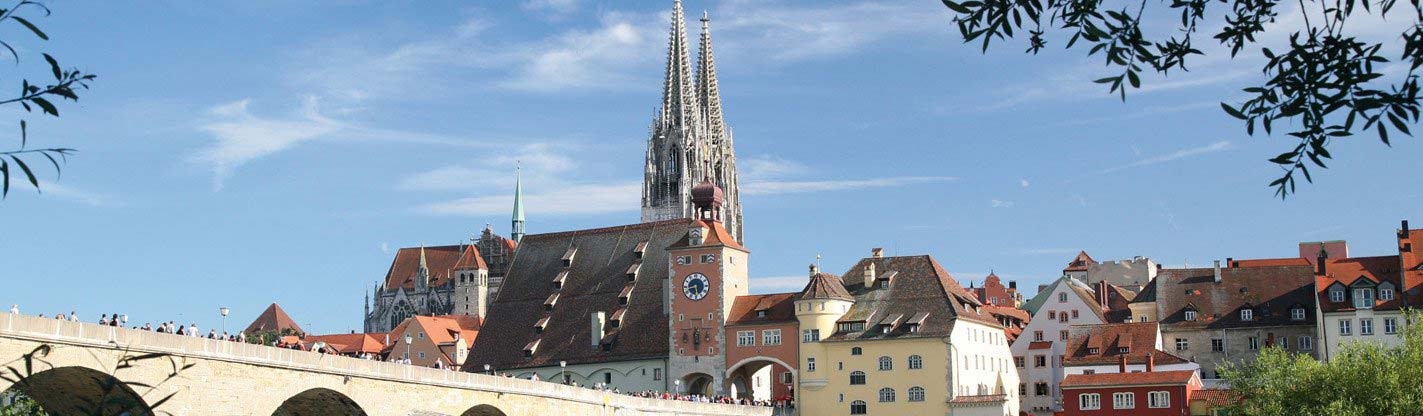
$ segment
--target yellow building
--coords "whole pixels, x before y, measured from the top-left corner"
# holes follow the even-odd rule
[[[812,265],[810,281],[794,302],[800,326],[800,378],[796,406],[804,415],[963,415],[1014,416],[1018,414],[1018,378],[1003,329],[978,301],[962,287],[930,256],[884,257],[878,248],[871,257],[860,260],[843,278],[821,272]]]

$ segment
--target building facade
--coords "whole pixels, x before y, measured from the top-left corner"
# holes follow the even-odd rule
[[[970,282],[970,290],[978,299],[982,303],[986,305],[994,305],[1011,307],[1016,308],[1023,300],[1021,293],[1018,292],[1016,281],[1010,281],[1006,287],[1003,283],[1000,278],[991,272],[984,280],[983,285],[976,287]]]
[[[869,258],[862,259],[841,277],[823,273],[812,265],[810,280],[794,302],[800,326],[800,386],[796,395],[798,411],[806,415],[865,414],[901,415],[906,414],[1018,415],[1017,380],[1004,331],[978,300],[949,276],[930,256],[884,257],[878,249]]]
[[[1339,354],[1342,346],[1347,343],[1372,343],[1387,346],[1399,346],[1404,327],[1407,323],[1403,311],[1423,304],[1423,256],[1416,255],[1414,247],[1423,247],[1423,231],[1409,229],[1405,220],[1395,236],[1397,240],[1397,255],[1365,257],[1332,257],[1337,253],[1348,253],[1347,246],[1341,241],[1316,243],[1314,264],[1316,268],[1314,283],[1316,294],[1314,299],[1318,317],[1319,351],[1321,358],[1328,359]],[[1301,243],[1301,250],[1305,251],[1308,243]]]
[[[435,368],[460,368],[469,356],[469,348],[477,338],[480,323],[477,318],[466,315],[447,315],[445,316],[416,316],[406,319],[390,332],[390,344],[386,348],[387,359],[407,359],[411,365]]]
[[[1160,371],[1199,371],[1199,365],[1164,350],[1158,323],[1153,322],[1138,323],[1111,323],[1095,325],[1073,325],[1070,330],[1071,337],[1063,364],[1065,375],[1123,372]]]
[[[1059,384],[1065,376],[1064,361],[1074,325],[1097,325],[1124,320],[1129,293],[1101,282],[1095,289],[1073,277],[1065,276],[1053,282],[1024,305],[1024,309],[1034,313],[1011,346],[1014,363],[1021,385],[1019,398],[1023,412],[1038,415],[1050,415],[1061,409],[1061,395]]]
[[[693,79],[684,17],[680,0],[675,0],[661,105],[650,126],[645,162],[641,220],[645,222],[694,217],[695,209],[691,199],[691,187],[709,179],[726,194],[721,216],[727,228],[738,242],[743,241],[743,223],[732,131],[724,118],[712,48],[708,16],[703,14],[699,56]]]
[[[477,318],[484,318],[489,300],[495,296],[495,290],[491,290],[488,264],[483,260],[478,242],[460,245],[404,248],[398,250],[384,281],[380,282],[366,298],[364,326],[367,333],[389,332],[406,319],[416,316],[465,315]],[[491,240],[491,244],[503,244],[504,239]]]
[[[797,370],[799,343],[799,323],[795,315],[794,301],[797,293],[774,294],[741,296],[736,299],[727,322],[727,334],[733,341],[728,341],[726,360],[730,392],[736,397],[752,397],[758,400],[782,400],[793,396]]]
[[[1144,372],[1125,372],[1071,375],[1061,384],[1066,398],[1063,411],[1057,414],[1064,416],[1181,416],[1190,414],[1190,406],[1195,394],[1203,388],[1202,381],[1194,371],[1158,371],[1148,370]]]

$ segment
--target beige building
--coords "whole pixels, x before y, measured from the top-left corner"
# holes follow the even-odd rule
[[[391,340],[387,358],[393,360],[409,359],[411,365],[436,368],[458,368],[463,365],[469,354],[469,348],[477,337],[480,324],[478,319],[464,315],[448,315],[444,316],[416,316],[405,320],[390,333]]]
[[[930,256],[884,257],[878,248],[871,257],[860,260],[843,278],[821,272],[812,265],[810,281],[795,301],[796,315],[800,323],[800,380],[797,397],[799,412],[808,415],[914,415],[925,414],[972,415],[1018,415],[1017,374],[1012,365],[1009,344],[1002,328],[974,296],[963,288]]]

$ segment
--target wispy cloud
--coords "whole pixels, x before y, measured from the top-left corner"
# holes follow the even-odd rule
[[[579,0],[525,0],[520,4],[523,9],[532,11],[549,13],[555,17],[561,17],[577,10],[579,6]]]
[[[641,184],[633,182],[604,185],[600,184],[576,185],[534,193],[524,193],[524,205],[530,215],[550,216],[567,215],[588,215],[635,211],[640,207]],[[427,204],[416,209],[423,214],[442,215],[484,216],[508,214],[513,202],[512,195],[499,195],[497,196],[477,196]]]
[[[757,293],[780,293],[798,291],[804,288],[808,280],[808,275],[800,275],[798,276],[778,276],[756,277],[751,277],[752,285]]]
[[[1023,188],[1028,188],[1032,185],[1031,184],[1026,178],[1020,178],[1020,186]]]
[[[1168,154],[1139,160],[1135,162],[1106,169],[1099,172],[1099,174],[1107,174],[1128,169],[1159,164],[1173,161],[1217,152],[1229,149],[1232,143],[1228,141],[1219,141],[1208,145],[1198,147],[1179,150]]]
[[[576,149],[576,145],[567,144],[556,146],[550,143],[534,143],[518,147],[510,152],[500,153],[502,149],[490,149],[494,154],[466,164],[452,165],[407,175],[398,182],[399,189],[414,191],[475,190],[486,190],[492,187],[513,188],[515,166],[523,167],[522,174],[526,182],[557,184],[565,182],[560,176],[575,169],[577,165],[566,152]]]
[[[740,177],[748,181],[772,179],[804,174],[812,171],[809,167],[801,163],[771,155],[761,155],[736,161]]]
[[[118,201],[110,195],[93,192],[52,182],[43,184],[40,190],[42,195],[68,201],[76,202],[85,205],[96,207],[119,205]]]
[[[1012,201],[1003,200],[997,199],[990,199],[990,205],[994,208],[1011,208],[1016,204]]]
[[[855,180],[822,180],[800,181],[757,181],[745,182],[741,184],[741,192],[746,195],[768,195],[798,193],[848,190],[872,188],[897,187],[906,185],[953,181],[959,179],[955,177],[939,176],[905,176]]]
[[[250,100],[246,99],[214,107],[208,112],[218,120],[202,125],[201,129],[211,133],[215,139],[213,143],[190,157],[191,161],[210,165],[214,177],[213,184],[214,190],[220,190],[234,169],[254,159],[275,153],[340,129],[341,124],[319,114],[316,99],[310,96],[295,116],[283,119],[258,117],[249,112]]]

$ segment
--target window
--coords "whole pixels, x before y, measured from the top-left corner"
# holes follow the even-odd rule
[[[1059,314],[1059,322],[1064,323],[1068,322],[1068,315],[1065,313],[1061,313],[1063,314]]]
[[[793,380],[791,372],[787,371],[781,373],[781,384],[792,384]]]
[[[891,388],[883,388],[879,390],[879,402],[895,402],[895,390]]]
[[[922,387],[915,386],[908,389],[908,401],[913,402],[921,402],[925,401],[925,389]]]
[[[1187,321],[1195,321],[1196,319],[1197,312],[1194,310],[1186,310],[1184,313],[1184,319]]]
[[[837,362],[837,371],[843,371],[844,369],[844,367],[843,362]]]
[[[893,366],[892,362],[892,358],[888,356],[882,356],[878,358],[878,369],[881,371],[888,371],[892,370]]]
[[[653,371],[653,380],[661,380],[662,378],[662,369],[660,368],[654,368]]]
[[[701,254],[700,259],[701,263],[712,263],[716,261],[716,254]]]
[[[1128,392],[1118,392],[1113,394],[1113,409],[1135,409],[1134,393]]]
[[[853,347],[851,350],[851,355],[855,356],[862,355],[863,351],[861,347]]]
[[[1256,336],[1248,337],[1248,350],[1254,351],[1259,349],[1259,338]]]
[[[678,256],[676,259],[677,264],[682,265],[690,264],[691,262],[691,257],[689,256]]]
[[[1177,351],[1184,351],[1188,350],[1188,340],[1184,338],[1175,338],[1175,347]]]
[[[1240,321],[1253,321],[1253,310],[1248,308],[1240,310]]]
[[[866,384],[866,374],[861,371],[855,371],[850,374],[850,385],[862,385]]]
[[[1089,347],[1087,353],[1088,351],[1088,354],[1094,355],[1099,353],[1099,348],[1095,347]]]
[[[1043,341],[1043,332],[1041,331],[1035,331],[1033,337],[1034,335],[1034,341]]]
[[[1344,319],[1339,321],[1339,334],[1345,336],[1352,335],[1352,321],[1348,319]]]
[[[1025,366],[1025,361],[1024,357],[1015,357],[1013,358],[1015,365],[1015,367],[1020,368],[1024,368]]]
[[[1360,321],[1360,335],[1373,335],[1373,322],[1372,318],[1361,318]]]
[[[1378,291],[1379,299],[1385,301],[1389,301],[1394,299],[1394,292],[1392,288],[1381,287]]]
[[[1329,292],[1329,297],[1331,302],[1337,303],[1344,302],[1345,294],[1342,289],[1331,289]]]
[[[1096,393],[1088,393],[1084,394],[1079,394],[1079,410],[1096,410],[1100,409],[1100,394]]]
[[[1302,321],[1306,319],[1306,312],[1304,308],[1301,307],[1291,308],[1291,319],[1295,321]]]
[[[816,370],[816,362],[815,358],[807,358],[806,365],[806,371],[809,372],[815,372]]]
[[[613,373],[609,372],[608,373],[604,373],[604,383],[607,384],[611,384],[612,382],[612,374]]]
[[[1059,293],[1058,300],[1061,304],[1067,302],[1067,297],[1068,297],[1067,293],[1063,292]]]
[[[1044,382],[1038,382],[1040,383],[1035,383],[1034,388],[1034,396],[1045,396],[1049,395],[1049,391],[1048,384]]]
[[[1397,322],[1396,318],[1384,318],[1384,330],[1386,334],[1397,334]]]
[[[1299,350],[1312,350],[1312,337],[1308,336],[1299,336],[1297,346]]]
[[[1220,338],[1213,338],[1211,341],[1211,348],[1213,352],[1224,352],[1224,340]]]
[[[755,346],[755,331],[737,331],[737,346]]]
[[[1372,309],[1374,302],[1374,292],[1372,288],[1360,288],[1354,290],[1354,307],[1360,309]]]
[[[917,355],[911,355],[908,359],[908,369],[923,369],[923,361],[921,356]]]
[[[850,415],[862,415],[867,414],[867,404],[863,401],[857,400],[851,402],[850,409]]]
[[[781,345],[781,329],[770,329],[768,330],[762,330],[762,344],[768,346]]]
[[[1075,310],[1075,309],[1071,311],[1071,315],[1072,319],[1076,319],[1079,318],[1079,314],[1078,310]]]
[[[1280,337],[1278,340],[1278,344],[1282,350],[1283,349],[1288,350],[1289,348],[1289,344],[1288,339],[1290,339],[1286,336],[1287,337]]]
[[[1067,341],[1069,338],[1069,331],[1067,330],[1064,330],[1060,331],[1060,339],[1063,341]]]
[[[802,331],[802,342],[805,343],[814,342],[818,342],[820,338],[819,329],[807,329]]]
[[[1166,408],[1170,407],[1170,391],[1153,391],[1148,393],[1148,408]]]
[[[1034,357],[1035,361],[1035,367],[1038,368],[1045,367],[1046,365],[1046,356],[1039,355]]]
[[[1048,316],[1049,320],[1053,320],[1057,319],[1057,315],[1056,311],[1049,311],[1049,315]]]

